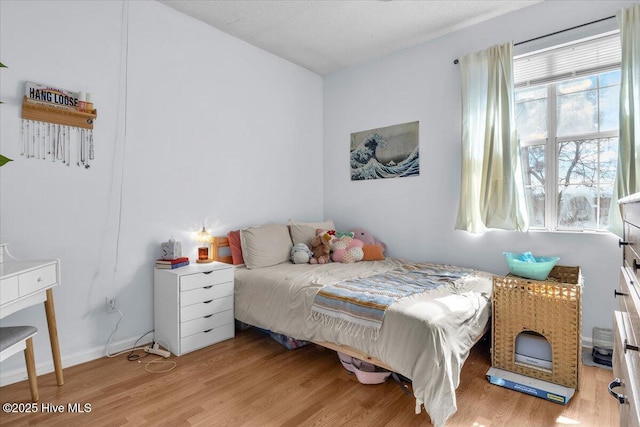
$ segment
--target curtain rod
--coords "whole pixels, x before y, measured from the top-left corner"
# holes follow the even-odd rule
[[[562,33],[590,25],[614,18],[617,16],[613,15],[608,17],[603,18],[583,24],[572,27],[541,36],[524,41],[513,44],[516,46],[524,44],[541,39]],[[452,62],[455,64],[458,64],[460,60],[456,59]]]

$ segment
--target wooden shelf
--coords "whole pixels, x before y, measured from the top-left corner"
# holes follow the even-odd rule
[[[24,119],[57,124],[87,129],[93,129],[93,122],[97,116],[97,110],[93,109],[89,113],[71,109],[51,107],[38,103],[29,101],[26,96],[23,98],[22,111],[22,118]]]

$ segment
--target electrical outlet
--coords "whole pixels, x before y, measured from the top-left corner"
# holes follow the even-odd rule
[[[107,313],[113,313],[117,312],[116,303],[116,302],[115,298],[112,298],[106,297],[106,309]]]

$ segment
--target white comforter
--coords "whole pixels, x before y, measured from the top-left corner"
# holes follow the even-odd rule
[[[424,405],[435,427],[440,427],[457,411],[455,391],[459,383],[461,369],[471,347],[484,330],[490,316],[490,299],[493,279],[490,273],[476,271],[452,284],[447,284],[423,293],[400,299],[388,308],[378,339],[373,340],[338,331],[310,318],[311,305],[318,290],[325,285],[351,277],[363,277],[384,272],[402,266],[402,260],[388,258],[382,261],[372,261],[350,264],[334,263],[319,265],[283,263],[272,267],[249,270],[244,267],[237,267],[235,273],[235,316],[239,321],[303,340],[324,341],[349,346],[378,359],[411,380],[416,401],[416,413]]]

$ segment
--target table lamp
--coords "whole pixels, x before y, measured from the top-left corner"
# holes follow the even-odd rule
[[[197,263],[209,263],[213,261],[209,255],[211,242],[212,238],[210,234],[203,225],[203,229],[197,233],[196,240],[200,245],[198,248],[198,254]]]

